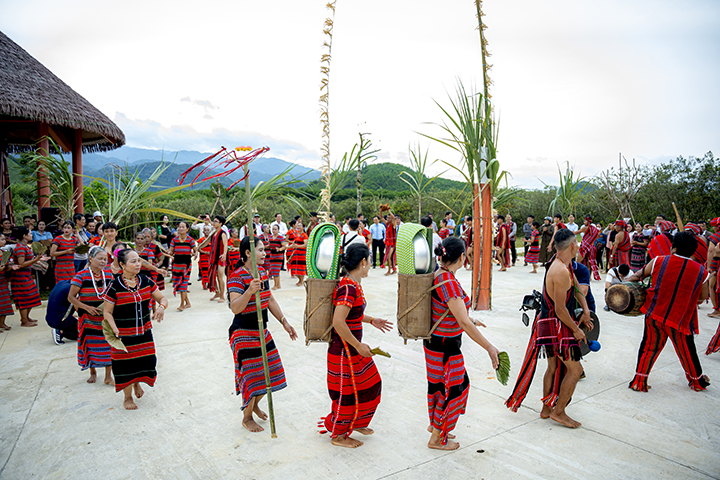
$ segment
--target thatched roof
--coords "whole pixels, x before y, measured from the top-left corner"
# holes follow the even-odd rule
[[[73,130],[82,129],[83,152],[112,150],[125,144],[125,136],[118,126],[18,45],[0,31],[0,144],[7,144],[7,151],[14,152],[31,150],[37,138],[37,122],[47,123],[61,134],[66,133],[69,138],[73,138]]]

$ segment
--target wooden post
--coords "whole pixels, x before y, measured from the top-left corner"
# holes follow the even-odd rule
[[[82,143],[82,129],[76,129],[72,146],[72,161],[73,183],[73,190],[75,194],[75,213],[84,213],[83,184]]]
[[[38,206],[38,220],[40,217],[40,213],[42,209],[50,206],[49,195],[49,184],[47,176],[42,168],[38,171],[37,182]],[[37,153],[44,156],[49,155],[49,142],[48,138],[49,132],[49,124],[40,122],[38,129],[38,136],[40,140],[38,144],[38,148]]]
[[[492,223],[492,196],[488,184],[480,184],[481,211],[482,217],[482,256],[480,270],[480,275],[478,293],[478,300],[475,307],[476,310],[491,310],[491,304],[492,259],[492,234],[493,230]]]

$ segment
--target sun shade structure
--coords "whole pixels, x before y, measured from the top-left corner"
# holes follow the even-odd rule
[[[117,125],[17,44],[0,31],[0,180],[2,195],[0,203],[2,217],[12,214],[9,196],[6,154],[37,150],[42,153],[50,151],[46,137],[51,137],[63,151],[72,153],[72,165],[74,174],[82,174],[82,153],[113,150],[125,144],[125,136]],[[38,176],[39,209],[49,206],[46,195],[48,187],[46,176]],[[82,211],[82,177],[75,176],[74,188],[80,192],[78,210]]]

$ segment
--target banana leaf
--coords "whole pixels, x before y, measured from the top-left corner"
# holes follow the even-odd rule
[[[509,377],[510,368],[511,368],[510,364],[509,355],[505,352],[500,352],[498,355],[499,363],[496,376],[499,382],[503,385],[507,385]]]
[[[83,245],[79,245],[75,247],[75,253],[82,254],[87,254],[90,248],[90,245],[84,244]]]
[[[0,267],[2,267],[6,266],[9,260],[12,255],[12,252],[8,250],[4,250],[3,249],[2,254],[0,261]]]
[[[109,345],[114,348],[118,350],[122,350],[127,352],[127,349],[120,338],[116,337],[111,327],[106,319],[103,319],[102,324],[103,329],[103,333]]]
[[[36,255],[40,255],[44,254],[47,250],[47,246],[39,242],[33,242],[31,246],[32,252]]]
[[[381,355],[386,357],[391,358],[391,356],[389,353],[385,352],[378,347],[375,348],[371,350],[371,352],[376,355]]]

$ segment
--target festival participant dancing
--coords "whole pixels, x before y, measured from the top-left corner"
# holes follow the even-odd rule
[[[472,227],[473,217],[471,216],[465,216],[465,228],[462,234],[461,233],[461,238],[465,241],[466,247],[465,253],[466,253],[465,265],[464,265],[467,270],[471,270],[473,261],[473,225]]]
[[[180,311],[191,307],[188,296],[188,287],[189,279],[192,267],[192,258],[197,258],[197,244],[193,238],[188,235],[189,226],[186,221],[180,221],[177,226],[177,236],[173,237],[170,243],[169,254],[173,259],[172,268],[173,295],[177,295],[179,291],[181,298],[181,303],[177,310]]]
[[[211,249],[211,243],[210,239],[212,235],[212,227],[206,224],[203,228],[203,236],[198,240],[199,246],[199,260],[198,265],[200,273],[201,282],[204,290],[209,288],[209,273]]]
[[[549,418],[571,429],[582,425],[568,416],[565,409],[584,370],[579,362],[581,358],[580,341],[586,341],[585,334],[580,327],[581,323],[589,330],[593,329],[590,312],[586,298],[580,293],[582,290],[572,271],[572,260],[576,257],[578,249],[575,234],[568,229],[560,229],[554,235],[554,244],[557,252],[555,257],[547,263],[540,312],[534,320],[529,343],[523,363],[512,393],[504,404],[516,412],[528,392],[534,375],[538,356],[544,352],[548,360],[547,368],[543,380],[543,406],[540,414],[541,418]],[[575,311],[576,299],[584,312],[577,323],[572,316]]]
[[[626,230],[627,224],[622,220],[615,221],[615,227],[616,235],[614,241],[610,258],[611,266],[617,266],[625,264],[629,266],[630,262],[630,256],[631,242],[628,234]]]
[[[293,341],[297,339],[297,333],[284,316],[280,307],[270,292],[268,274],[262,266],[265,261],[265,246],[259,238],[254,237],[255,253],[258,266],[259,279],[253,279],[249,235],[240,242],[241,266],[228,279],[228,294],[230,308],[235,316],[229,330],[229,341],[235,364],[235,386],[237,395],[242,395],[244,412],[242,425],[251,432],[259,432],[264,430],[255,420],[253,413],[263,420],[267,420],[267,415],[259,407],[259,403],[267,391],[266,387],[259,334],[256,298],[255,293],[260,292],[261,310],[271,386],[271,391],[275,392],[286,387],[286,381],[283,366],[272,336],[267,328],[268,320],[268,310],[280,323]]]
[[[387,266],[388,270],[384,275],[390,275],[396,273],[396,248],[397,230],[395,224],[395,215],[389,210],[387,214],[385,237],[384,244],[385,242],[385,256],[383,264]]]
[[[653,237],[648,247],[648,256],[652,259],[658,256],[662,256],[671,255],[673,237],[672,232],[675,228],[675,225],[669,221],[663,220],[658,223]]]
[[[481,334],[476,325],[486,326],[469,318],[470,300],[454,275],[462,267],[465,256],[465,246],[463,241],[456,237],[448,237],[434,251],[441,259],[442,264],[435,273],[434,284],[437,288],[432,292],[432,324],[440,322],[429,340],[423,341],[428,385],[427,397],[431,436],[427,446],[432,449],[451,450],[459,449],[459,443],[449,440],[455,436],[450,434],[455,427],[460,415],[465,413],[469,390],[469,379],[464,366],[464,359],[461,349],[463,331],[476,343],[488,352],[494,370],[498,367],[498,350]]]
[[[153,228],[147,228],[143,230],[146,236],[146,242],[148,243],[148,247],[153,249],[155,260],[153,264],[157,269],[155,275],[153,277],[160,291],[165,290],[165,277],[168,271],[161,267],[166,263],[166,256],[161,245],[157,240],[157,230]]]
[[[540,246],[540,240],[541,234],[539,230],[540,225],[538,221],[533,221],[531,225],[532,229],[530,239],[523,239],[523,241],[529,245],[524,261],[525,263],[532,264],[533,270],[529,273],[536,274],[537,272],[537,264],[539,260]]]
[[[561,229],[566,229],[567,227],[562,220],[562,214],[556,213],[552,220],[552,228],[553,226],[552,234],[549,245],[547,248],[547,252],[552,252],[554,247],[554,234]]]
[[[152,332],[152,325],[150,311],[150,299],[157,301],[158,307],[153,317],[157,322],[162,322],[168,304],[167,300],[159,290],[153,280],[144,275],[139,275],[142,264],[139,255],[133,249],[125,249],[117,252],[117,259],[123,273],[113,280],[103,297],[103,314],[114,334],[121,339],[128,352],[111,347],[112,372],[115,379],[115,390],[124,392],[124,409],[133,410],[138,408],[133,398],[133,393],[139,400],[144,394],[140,381],[153,387],[157,377],[155,347]]]
[[[498,227],[498,232],[495,241],[495,245],[497,248],[497,259],[500,264],[500,272],[506,271],[508,266],[510,265],[509,251],[510,245],[510,231],[509,226],[505,224],[505,217],[502,215],[498,215],[497,219]]]
[[[228,236],[223,227],[225,223],[225,217],[217,214],[213,219],[213,227],[215,230],[209,240],[211,246],[210,251],[208,273],[209,290],[215,295],[209,301],[217,300],[218,304],[225,302],[225,287],[224,268],[226,263]]]
[[[104,249],[98,246],[92,246],[88,252],[88,265],[75,275],[71,282],[68,300],[79,312],[77,350],[78,363],[82,370],[90,369],[90,376],[86,383],[95,383],[97,376],[96,368],[105,368],[104,384],[113,384],[111,372],[111,349],[105,338],[102,327],[103,314],[102,312],[103,294],[113,279],[112,274],[106,269],[108,257]]]
[[[32,276],[31,266],[39,261],[47,261],[51,258],[47,255],[39,256],[35,256],[28,244],[32,241],[32,233],[25,227],[17,227],[16,234],[19,240],[13,251],[13,261],[19,267],[12,271],[11,281],[12,293],[12,297],[20,314],[21,327],[32,327],[37,326],[37,321],[29,317],[31,309],[42,305],[41,304],[38,288]]]
[[[227,257],[226,276],[229,277],[236,269],[240,267],[239,263],[240,259],[240,251],[239,246],[240,240],[237,228],[229,229],[230,238],[228,239],[227,250]]]
[[[280,275],[280,270],[283,263],[283,258],[286,247],[284,244],[285,240],[284,236],[280,235],[279,230],[279,226],[276,224],[272,224],[270,238],[267,245],[266,254],[267,252],[266,262],[267,266],[266,271],[268,272],[269,278],[273,278],[274,286],[270,289],[275,290],[281,288]]]
[[[345,274],[333,292],[333,303],[335,307],[332,322],[333,327],[331,340],[327,354],[327,382],[329,395],[332,402],[331,411],[323,420],[323,424],[330,436],[333,445],[356,449],[364,443],[351,437],[354,431],[366,435],[374,433],[369,425],[380,402],[381,392],[381,379],[372,358],[373,354],[369,346],[362,342],[363,328],[361,323],[366,322],[384,332],[391,331],[392,323],[386,320],[365,315],[366,302],[360,282],[362,278],[367,277],[371,266],[370,249],[363,243],[351,243],[346,249],[342,263]]]
[[[583,220],[583,226],[578,230],[577,234],[582,234],[582,239],[579,250],[577,261],[585,266],[592,271],[593,277],[596,281],[601,279],[598,268],[597,259],[597,253],[596,242],[600,234],[600,232],[593,223],[593,219],[590,215],[586,215]]]
[[[5,265],[0,266],[0,331],[12,330],[10,329],[12,328],[5,323],[6,317],[10,315],[14,315],[14,311],[12,307],[12,300],[6,277],[6,272],[11,272],[17,269],[18,265],[12,264],[8,261]],[[0,248],[5,247],[6,243],[6,238],[4,234],[0,233]]]
[[[637,271],[643,268],[646,263],[646,256],[647,248],[650,242],[650,237],[644,235],[642,223],[637,223],[635,227],[635,232],[631,237],[630,266],[633,271]]]
[[[286,247],[290,255],[288,263],[289,272],[291,276],[294,276],[299,279],[295,286],[302,286],[303,281],[306,274],[306,252],[308,240],[308,236],[303,230],[303,225],[301,221],[290,221],[291,227],[287,235]]]
[[[702,374],[702,370],[696,350],[693,334],[698,332],[697,306],[708,297],[708,286],[707,282],[709,275],[704,266],[690,259],[697,248],[697,241],[690,232],[679,232],[673,239],[671,255],[656,257],[641,270],[629,277],[627,281],[639,281],[651,275],[652,282],[641,310],[645,315],[645,325],[643,339],[639,349],[635,378],[628,384],[630,388],[637,391],[648,392],[648,377],[655,362],[662,351],[669,336],[685,372],[689,387],[697,391],[705,390],[710,383],[708,377]]]
[[[82,243],[73,232],[74,224],[69,221],[65,221],[62,227],[63,233],[53,239],[52,245],[50,251],[50,256],[56,259],[55,270],[55,277],[56,283],[65,280],[70,280],[75,276],[74,257],[75,247]]]

